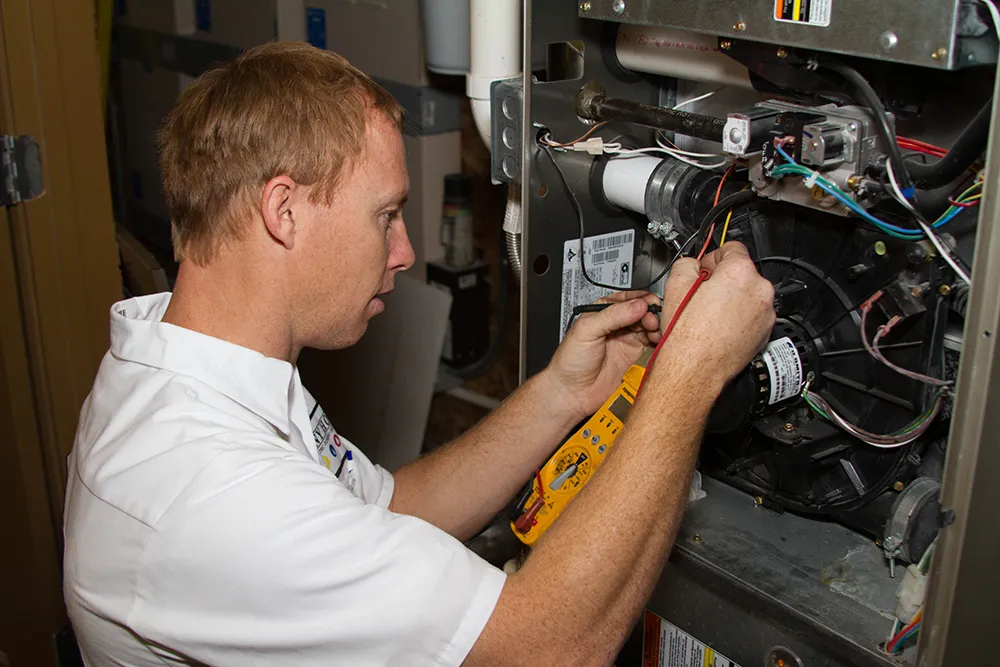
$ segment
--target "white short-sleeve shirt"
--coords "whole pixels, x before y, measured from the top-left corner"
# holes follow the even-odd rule
[[[241,347],[160,321],[171,297],[162,294],[115,303],[111,315],[111,345],[83,408],[69,467],[65,520],[64,596],[87,665],[269,665],[293,667],[309,665],[460,665],[487,622],[504,583],[504,575],[447,534],[422,520],[388,511],[394,479],[338,433],[302,385],[294,366]]]

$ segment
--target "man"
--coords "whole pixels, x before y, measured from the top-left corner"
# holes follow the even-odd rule
[[[70,465],[66,515],[65,597],[87,665],[598,665],[613,660],[662,568],[678,524],[705,418],[721,387],[761,348],[773,320],[771,285],[757,274],[744,249],[733,242],[703,261],[714,273],[692,300],[658,359],[630,421],[602,468],[539,543],[520,571],[507,577],[462,546],[497,513],[577,422],[600,406],[644,347],[659,340],[650,294],[623,294],[605,311],[580,318],[545,370],[527,381],[496,411],[462,438],[390,476],[327,426],[321,409],[302,386],[294,363],[302,347],[337,348],[355,344],[413,255],[400,213],[408,188],[398,106],[390,96],[338,56],[302,44],[263,45],[198,79],[181,95],[161,134],[163,180],[180,267],[174,293],[131,299],[112,307],[111,346],[83,409]],[[663,312],[671,313],[700,271],[696,260],[678,261],[666,286]]]

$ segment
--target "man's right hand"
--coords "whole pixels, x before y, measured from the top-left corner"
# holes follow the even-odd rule
[[[667,323],[703,267],[712,270],[711,277],[701,284],[678,321],[657,362],[677,363],[711,381],[719,392],[766,344],[775,320],[773,305],[774,286],[759,274],[746,249],[741,243],[730,241],[701,260],[681,259],[674,264],[664,290],[662,324]]]

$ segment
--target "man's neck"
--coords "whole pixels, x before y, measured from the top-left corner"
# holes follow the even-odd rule
[[[280,281],[268,272],[259,270],[261,263],[246,260],[240,261],[228,253],[205,266],[199,266],[189,261],[181,262],[170,303],[162,321],[254,350],[267,356],[295,363],[299,350],[294,343],[288,316],[288,305],[282,294]]]

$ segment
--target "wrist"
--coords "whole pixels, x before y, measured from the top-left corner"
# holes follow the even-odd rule
[[[703,355],[693,354],[692,350],[683,345],[677,345],[670,348],[665,347],[658,356],[652,369],[647,368],[647,372],[650,376],[643,391],[665,391],[683,397],[682,401],[699,411],[709,412],[725,386],[727,379],[720,373],[716,371],[716,365],[709,360],[699,361]]]
[[[566,427],[570,428],[589,415],[585,413],[577,396],[562,383],[550,368],[546,368],[528,380],[525,384],[527,399],[536,405],[543,406],[548,417]]]

